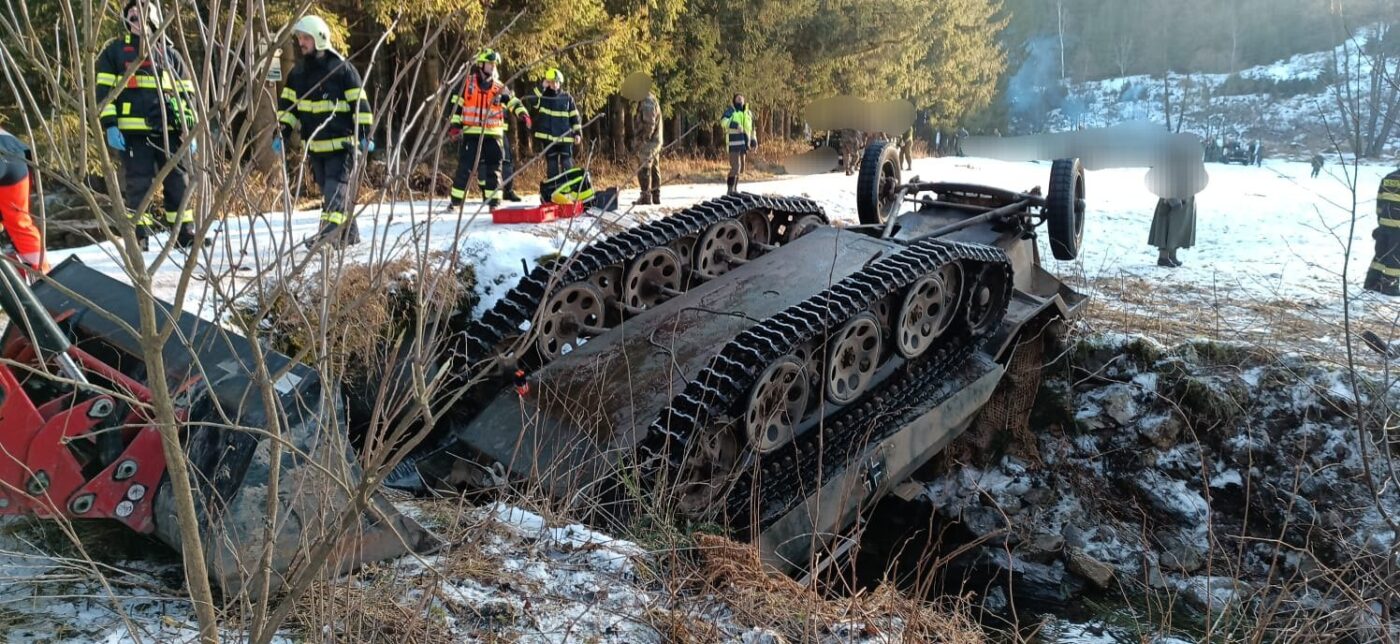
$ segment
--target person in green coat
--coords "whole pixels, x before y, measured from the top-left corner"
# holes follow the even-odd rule
[[[1194,243],[1196,224],[1196,209],[1193,195],[1184,199],[1174,197],[1168,198],[1159,198],[1151,225],[1148,242],[1159,249],[1158,266],[1173,268],[1181,266],[1182,262],[1176,257],[1176,250],[1183,248],[1190,248]]]

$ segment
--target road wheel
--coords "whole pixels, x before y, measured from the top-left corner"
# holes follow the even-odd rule
[[[887,141],[875,141],[865,147],[860,164],[857,186],[857,209],[861,224],[881,224],[889,217],[897,216],[900,205],[897,189],[901,182],[898,149]]]
[[[1080,249],[1085,216],[1085,183],[1083,166],[1078,158],[1070,159],[1058,159],[1053,162],[1045,209],[1052,253],[1057,260],[1067,261],[1076,259]]]

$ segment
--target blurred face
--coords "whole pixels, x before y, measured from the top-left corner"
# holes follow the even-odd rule
[[[480,68],[482,76],[487,77],[493,76],[495,72],[496,66],[493,62],[484,62],[480,64]]]
[[[542,83],[546,89],[557,91],[559,90],[561,86],[559,82],[552,80],[546,80]]]
[[[304,55],[311,55],[315,50],[315,39],[311,35],[301,32],[296,32],[295,37],[299,51]]]
[[[741,95],[739,95],[734,98],[734,105],[741,108],[745,106],[746,102],[745,97]]]
[[[141,35],[144,31],[144,26],[139,5],[133,7],[126,13],[126,25],[130,32],[136,35]]]

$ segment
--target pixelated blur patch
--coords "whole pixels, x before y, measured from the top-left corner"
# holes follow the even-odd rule
[[[1194,134],[1169,132],[1160,125],[1133,121],[1105,128],[1088,129],[1070,132],[1010,137],[972,136],[963,141],[963,149],[967,155],[1013,162],[1078,157],[1089,170],[1116,168],[1146,168],[1145,185],[1153,194],[1163,198],[1186,198],[1197,194],[1209,184],[1209,177],[1204,164],[1204,150],[1201,139]]]
[[[652,86],[652,80],[648,73],[638,71],[630,74],[624,79],[620,92],[623,97],[629,100],[638,101],[646,97]]]
[[[884,132],[888,134],[896,134],[907,130],[914,122],[916,111],[912,103],[902,99],[883,101],[868,101],[848,95],[840,95],[821,98],[813,101],[804,108],[803,117],[812,131],[827,131],[848,129],[866,132]]]
[[[789,174],[804,175],[821,174],[830,172],[837,168],[838,156],[837,151],[831,147],[823,146],[795,155],[785,158],[782,163],[785,171]]]

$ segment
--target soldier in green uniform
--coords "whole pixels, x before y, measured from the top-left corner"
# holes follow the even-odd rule
[[[633,118],[632,130],[634,137],[632,148],[639,164],[637,175],[641,193],[636,205],[659,205],[660,178],[659,171],[659,158],[663,143],[663,121],[658,99],[648,86],[644,89],[638,88],[629,93],[636,95],[637,108]]]

